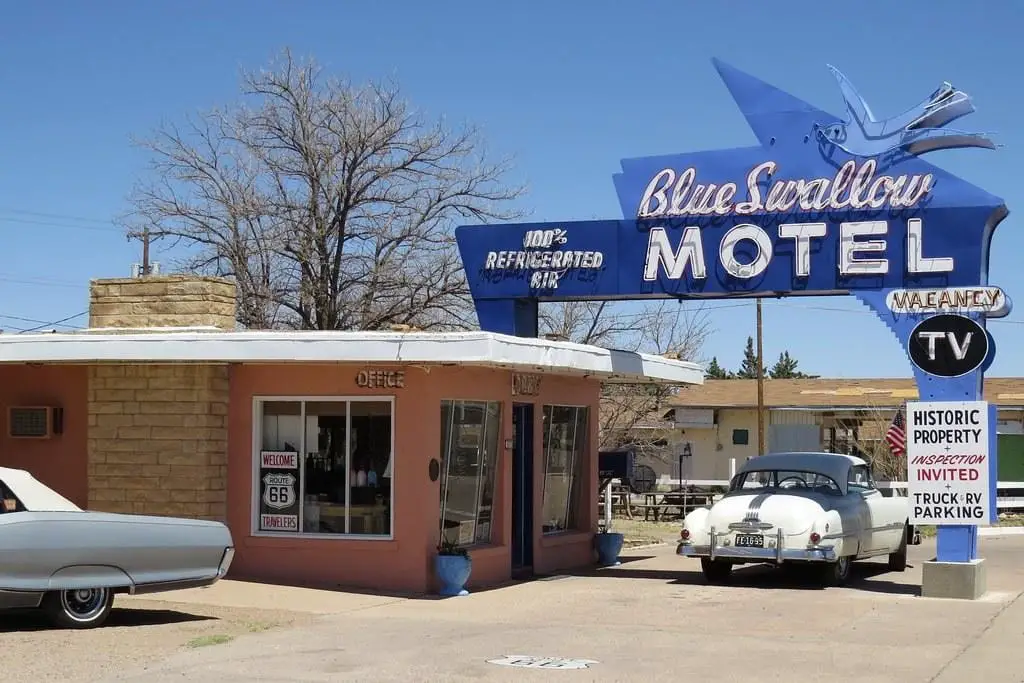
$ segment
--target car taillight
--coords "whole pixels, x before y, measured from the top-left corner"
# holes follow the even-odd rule
[[[682,540],[688,540],[690,536],[690,533],[688,529],[685,528],[680,531],[680,536]]]
[[[820,542],[821,538],[820,534],[816,532],[812,532],[809,537],[811,544],[816,545]]]

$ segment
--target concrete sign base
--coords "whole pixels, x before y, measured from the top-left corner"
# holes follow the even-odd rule
[[[929,561],[923,563],[922,582],[922,597],[976,600],[982,597],[987,589],[987,577],[985,560],[980,558],[965,562],[953,562]]]

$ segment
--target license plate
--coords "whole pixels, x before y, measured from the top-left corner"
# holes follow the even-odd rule
[[[737,547],[755,547],[759,548],[763,547],[763,536],[758,534],[737,534],[735,538],[734,545]]]

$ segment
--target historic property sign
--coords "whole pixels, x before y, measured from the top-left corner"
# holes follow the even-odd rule
[[[907,448],[908,482],[911,498],[911,522],[915,524],[990,524],[996,515],[995,497],[992,493],[992,481],[996,475],[990,451],[990,435],[989,404],[983,401],[958,402],[938,401],[934,402],[908,402],[907,407]]]
[[[983,371],[991,362],[995,347],[985,328],[985,317],[1007,315],[1011,305],[1003,291],[988,284],[988,254],[994,230],[1008,213],[1003,200],[923,160],[922,155],[953,148],[996,148],[986,135],[949,129],[949,124],[975,111],[969,95],[946,82],[901,115],[879,120],[841,72],[830,67],[844,105],[842,117],[834,115],[718,60],[714,65],[760,143],[749,147],[625,159],[613,180],[623,217],[619,219],[458,227],[457,239],[482,329],[525,336],[538,335],[538,301],[659,298],[706,299],[764,296],[854,295],[878,314],[908,351],[923,338],[923,351],[913,351],[921,401],[980,399]],[[977,520],[973,516],[939,527],[938,560],[968,562],[977,558]]]

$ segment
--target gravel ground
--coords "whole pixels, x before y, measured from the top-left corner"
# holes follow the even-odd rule
[[[74,681],[78,683],[100,679],[122,669],[145,667],[183,650],[217,646],[244,634],[304,624],[314,620],[316,615],[279,610],[238,609],[134,599],[128,601],[118,598],[106,624],[102,628],[80,631],[54,629],[34,614],[0,614],[0,675],[5,683],[35,683],[43,681]]]

